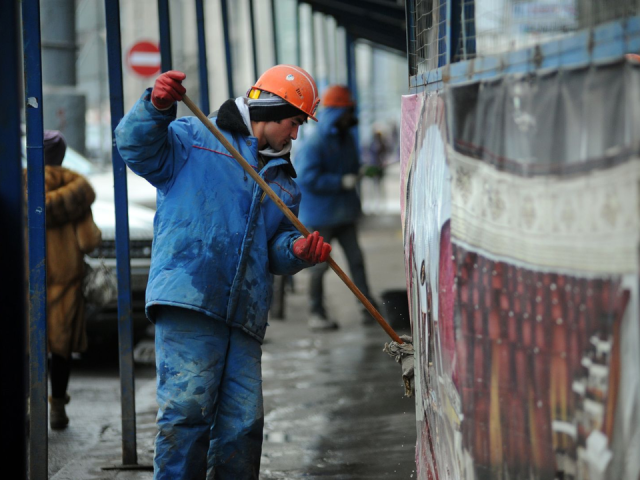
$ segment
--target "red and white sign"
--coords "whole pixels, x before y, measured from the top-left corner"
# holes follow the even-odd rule
[[[148,41],[141,41],[134,44],[129,50],[126,57],[126,61],[129,68],[136,74],[143,77],[149,77],[155,75],[161,71],[161,57],[158,45],[159,44]]]

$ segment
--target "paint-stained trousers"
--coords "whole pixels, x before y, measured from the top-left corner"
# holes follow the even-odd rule
[[[158,412],[157,420],[158,432],[155,443],[154,480],[205,479],[227,480],[258,479],[259,474],[264,420],[261,371],[261,344],[238,328],[231,328],[222,322],[195,311],[174,307],[158,307],[155,332]]]

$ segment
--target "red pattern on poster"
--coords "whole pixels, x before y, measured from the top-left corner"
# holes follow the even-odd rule
[[[450,254],[445,247],[441,251],[441,264],[451,258],[455,264],[456,314],[460,324],[456,345],[457,360],[454,373],[462,399],[463,420],[462,424],[463,444],[471,452],[476,468],[512,478],[553,478],[557,471],[557,455],[565,456],[573,462],[577,461],[577,447],[585,446],[587,436],[594,430],[610,429],[615,407],[615,395],[608,395],[619,374],[619,363],[615,358],[620,323],[629,299],[629,292],[621,288],[620,279],[587,279],[552,273],[543,273],[492,260],[454,245]],[[605,382],[593,376],[590,369],[595,364],[608,369]],[[606,417],[593,414],[593,409],[585,409],[586,402],[597,403],[606,413]],[[566,430],[577,424],[576,434],[572,435]],[[449,335],[443,321],[443,336]],[[563,424],[567,429],[553,427]]]

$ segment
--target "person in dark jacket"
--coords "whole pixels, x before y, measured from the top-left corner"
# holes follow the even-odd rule
[[[176,118],[176,103],[186,91],[182,83],[186,74],[171,70],[158,77],[152,90],[148,89],[118,125],[115,133],[118,150],[128,166],[158,189],[150,274],[146,295],[146,313],[155,326],[158,413],[154,465],[154,479],[258,479],[264,418],[261,382],[261,345],[265,335],[274,274],[290,275],[327,259],[331,248],[316,232],[303,238],[275,204],[196,117]],[[267,70],[245,96],[226,101],[211,117],[217,127],[295,214],[301,198],[289,153],[301,125],[314,116],[318,102],[315,81],[302,68],[280,64]]]
[[[316,129],[297,152],[296,165],[299,175],[299,183],[303,197],[299,217],[304,224],[319,232],[326,242],[337,239],[344,251],[354,283],[375,307],[375,302],[370,294],[366,275],[364,258],[357,237],[357,221],[361,214],[361,204],[356,188],[360,176],[361,164],[357,146],[351,131],[356,124],[355,105],[347,87],[332,84],[324,93],[322,99],[323,110],[319,114],[319,122]],[[323,296],[323,277],[328,268],[327,264],[318,264],[311,270],[309,292],[310,311],[309,328],[313,330],[329,330],[338,328],[338,323],[328,315]],[[375,319],[363,308],[363,323],[372,324]]]

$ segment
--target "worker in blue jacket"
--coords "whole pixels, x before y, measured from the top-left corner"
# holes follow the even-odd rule
[[[261,381],[261,344],[264,339],[271,296],[273,274],[290,275],[327,259],[331,248],[316,232],[305,238],[196,117],[176,118],[176,103],[186,91],[182,83],[186,74],[171,70],[159,76],[152,89],[148,89],[119,123],[115,133],[118,150],[128,166],[158,189],[150,274],[146,295],[146,314],[155,325],[158,413],[154,465],[154,479],[258,479],[262,445],[264,417]],[[245,96],[226,101],[212,117],[217,127],[295,214],[298,210],[301,193],[293,180],[297,176],[289,157],[292,142],[297,136],[299,127],[314,115],[319,100],[314,79],[301,68],[280,64],[266,71]]]
[[[351,130],[357,123],[354,102],[347,87],[340,85],[332,85],[327,88],[322,97],[322,109],[319,114],[319,122],[314,132],[306,138],[296,155],[296,167],[303,200],[300,207],[299,217],[303,224],[319,232],[326,242],[337,239],[344,251],[354,283],[375,307],[376,303],[371,297],[366,276],[364,258],[358,242],[356,223],[361,214],[361,204],[356,188],[361,172],[360,156]],[[328,268],[326,263],[317,265],[310,270],[309,302],[310,306],[309,329],[321,331],[338,328],[338,323],[328,314],[323,295],[323,277]],[[363,323],[372,324],[375,319],[363,308]]]

